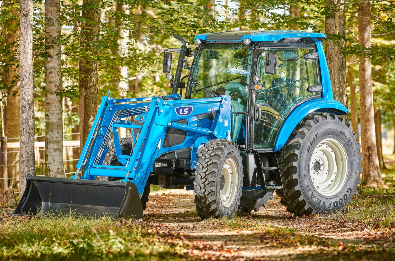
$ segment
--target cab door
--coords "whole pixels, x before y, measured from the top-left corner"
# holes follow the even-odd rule
[[[254,150],[273,150],[277,135],[285,119],[291,110],[301,103],[309,99],[319,98],[321,93],[308,91],[308,87],[320,84],[318,69],[318,59],[307,59],[303,56],[307,53],[316,52],[315,44],[298,47],[278,47],[264,48],[260,54],[259,54],[256,71],[261,80],[262,89],[256,91],[255,101],[261,108],[261,120],[254,123],[254,139],[253,146]],[[268,53],[277,57],[277,65],[274,74],[265,74],[266,57]]]

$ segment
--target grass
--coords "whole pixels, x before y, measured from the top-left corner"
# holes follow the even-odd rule
[[[316,250],[297,253],[291,257],[303,260],[395,260],[395,240],[391,240],[395,234],[395,157],[390,159],[386,169],[382,171],[387,188],[376,189],[360,187],[352,205],[348,206],[346,212],[327,215],[319,215],[303,218],[297,218],[290,215],[277,216],[239,213],[231,218],[211,219],[200,222],[196,211],[169,213],[154,213],[147,215],[144,221],[116,220],[109,217],[91,218],[72,216],[50,216],[34,217],[12,216],[10,208],[0,208],[0,260],[161,260],[174,260],[207,259],[214,253],[221,255],[229,253],[228,247],[214,245],[218,240],[217,232],[225,233],[222,241],[231,240],[254,247],[259,245],[265,249],[277,249],[281,252],[290,249],[314,249]],[[202,232],[210,231],[203,241],[199,238],[190,237],[180,234],[183,222],[194,223]],[[363,236],[353,241],[343,239],[342,231],[356,232],[362,234],[367,230],[370,236]],[[162,192],[163,188],[151,185],[151,191]],[[329,237],[330,233],[337,234],[338,238]],[[196,249],[200,249],[200,255],[193,254]]]
[[[387,162],[386,167],[382,172],[383,179],[386,185],[386,188],[374,188],[358,187],[358,194],[354,198],[353,204],[347,207],[347,213],[340,215],[336,215],[338,221],[340,219],[347,222],[351,222],[357,225],[361,224],[369,228],[390,228],[395,226],[395,155],[384,155]]]
[[[381,194],[375,194],[378,192],[374,190],[374,193],[369,193],[370,191],[365,191],[361,189],[362,193],[359,195],[355,196],[353,204],[348,206],[348,212],[340,216],[338,215],[342,219],[347,222],[351,222],[357,224],[362,224],[367,227],[372,228],[390,228],[395,225],[395,195],[392,191],[391,193],[387,191]]]
[[[152,185],[151,183],[150,187],[150,191],[153,192],[160,191],[164,191],[167,190],[158,185]]]
[[[92,219],[94,218],[80,218],[71,216],[55,217],[39,217],[29,218],[5,215],[3,213],[0,228],[1,233],[0,236],[0,259],[24,260],[29,259],[52,260],[68,260],[72,259],[81,260],[131,260],[184,260],[183,254],[184,250],[182,244],[170,244],[162,242],[161,238],[156,235],[152,235],[140,228],[138,223],[127,221],[116,221],[110,218]],[[122,224],[119,222],[130,222],[127,224]]]

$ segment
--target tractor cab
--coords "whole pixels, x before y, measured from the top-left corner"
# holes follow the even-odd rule
[[[279,149],[279,145],[275,145],[281,128],[289,113],[302,103],[309,100],[322,98],[323,88],[320,68],[318,51],[322,49],[321,41],[325,39],[325,35],[321,34],[291,31],[268,32],[258,31],[251,31],[247,32],[228,32],[198,35],[194,38],[197,46],[191,68],[188,77],[184,77],[186,84],[182,82],[181,87],[186,86],[185,99],[195,99],[215,97],[226,95],[231,97],[231,109],[232,113],[231,128],[231,139],[239,145],[241,149],[257,151],[271,151]],[[173,91],[182,91],[182,88],[173,88]]]

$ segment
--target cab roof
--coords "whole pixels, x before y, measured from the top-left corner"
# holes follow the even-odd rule
[[[275,42],[282,41],[287,42],[287,39],[293,39],[290,41],[294,42],[300,39],[305,38],[309,38],[314,41],[323,41],[326,39],[326,35],[322,33],[318,33],[299,31],[232,31],[230,32],[224,32],[201,34],[197,35],[194,40],[199,39],[203,41],[242,41],[247,38],[254,42]]]

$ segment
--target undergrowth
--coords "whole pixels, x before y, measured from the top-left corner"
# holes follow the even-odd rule
[[[81,260],[172,260],[183,260],[183,245],[171,245],[162,243],[158,236],[148,234],[145,230],[141,229],[139,225],[131,223],[125,226],[117,226],[118,223],[112,219],[107,217],[98,219],[67,216],[59,217],[37,217],[29,218],[18,216],[11,216],[3,214],[0,227],[0,259],[24,260],[29,259],[52,260],[70,259]]]

